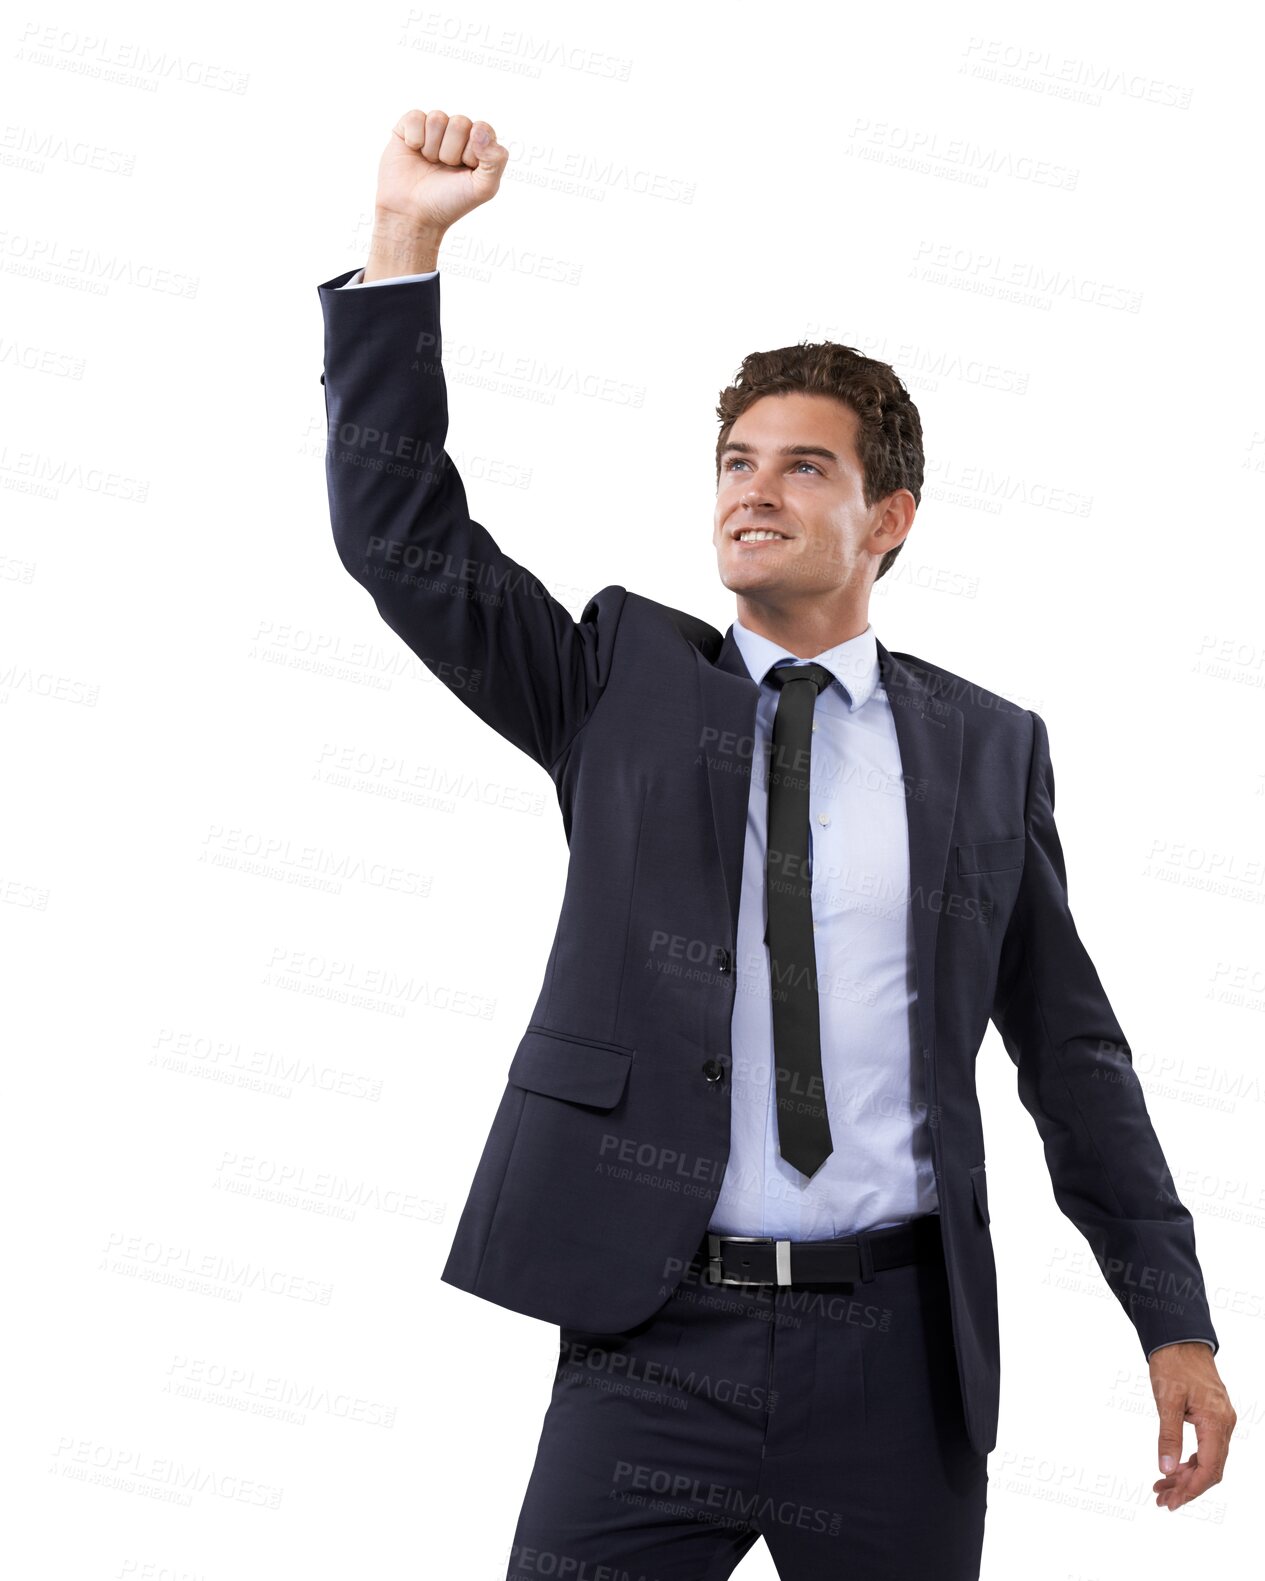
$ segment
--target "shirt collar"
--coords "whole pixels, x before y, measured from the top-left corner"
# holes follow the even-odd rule
[[[870,623],[863,632],[812,657],[812,661],[830,670],[848,702],[850,711],[855,712],[867,702],[877,688],[879,677],[876,633]],[[735,617],[732,627],[733,636],[749,673],[758,683],[762,683],[769,670],[779,663],[789,659],[798,664],[806,661],[762,635],[750,630]]]

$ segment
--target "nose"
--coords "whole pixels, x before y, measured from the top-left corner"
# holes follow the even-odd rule
[[[776,498],[773,491],[772,482],[775,474],[760,470],[749,474],[747,487],[742,492],[740,497],[743,505],[752,507],[764,504],[776,505]]]

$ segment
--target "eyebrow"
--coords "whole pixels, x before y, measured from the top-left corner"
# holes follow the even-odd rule
[[[829,449],[821,446],[802,444],[783,445],[775,454],[786,456],[815,456],[838,464],[841,458]],[[721,454],[722,460],[730,451],[751,455],[756,453],[757,448],[749,443],[729,441],[723,448]]]

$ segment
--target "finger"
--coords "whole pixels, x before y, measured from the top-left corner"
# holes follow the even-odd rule
[[[473,176],[472,183],[480,203],[487,201],[497,192],[508,157],[508,151],[499,143],[490,141],[481,145],[476,145],[478,160]]]
[[[417,109],[412,109],[401,116],[393,129],[394,135],[398,136],[408,146],[415,149],[420,148],[425,136],[425,113]]]
[[[1198,1413],[1195,1418],[1195,1428],[1197,1444],[1196,1455],[1192,1456],[1192,1461],[1196,1461],[1200,1470],[1205,1470],[1213,1482],[1221,1480],[1229,1446],[1230,1426],[1217,1416],[1207,1418]]]
[[[472,168],[479,164],[481,155],[486,156],[487,151],[496,141],[495,131],[488,122],[480,120],[472,123],[471,132],[462,154],[463,163]],[[477,135],[481,132],[486,133],[486,142],[482,143],[477,142]]]
[[[1199,1496],[1217,1481],[1210,1468],[1199,1465],[1197,1452],[1185,1463],[1179,1467],[1171,1480],[1173,1485],[1164,1494],[1162,1501],[1167,1507],[1175,1509]]]
[[[440,162],[454,166],[461,165],[463,152],[469,138],[472,124],[469,116],[455,115],[450,117],[440,145],[439,156]]]
[[[1198,1448],[1189,1461],[1189,1473],[1177,1489],[1177,1501],[1183,1503],[1198,1497],[1221,1480],[1228,1449],[1228,1432],[1219,1424],[1196,1421]]]
[[[1156,1494],[1156,1505],[1162,1507],[1175,1507],[1179,1501],[1179,1495],[1190,1472],[1189,1463],[1176,1468],[1174,1473],[1156,1482],[1153,1486],[1153,1490]]]
[[[408,146],[417,148],[424,133],[424,118],[419,110],[411,110],[402,115],[392,129],[394,135]]]
[[[425,122],[425,137],[421,147],[423,157],[432,162],[438,162],[439,152],[448,123],[447,113],[440,110],[433,110],[426,113]]]
[[[1189,1460],[1176,1466],[1172,1472],[1153,1483],[1153,1491],[1159,1494],[1172,1494],[1183,1491],[1193,1471],[1197,1456],[1193,1453]],[[1156,1502],[1166,1502],[1161,1499]]]
[[[1159,1419],[1158,1450],[1158,1466],[1161,1473],[1166,1475],[1173,1472],[1181,1459],[1183,1440],[1183,1428],[1187,1402],[1185,1388],[1176,1389],[1169,1387],[1164,1392],[1164,1397],[1156,1396]]]

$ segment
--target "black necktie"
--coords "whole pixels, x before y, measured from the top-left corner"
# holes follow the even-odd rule
[[[818,994],[809,865],[809,799],[812,722],[817,694],[835,678],[824,666],[810,663],[773,668],[766,679],[780,690],[774,723],[769,771],[768,830],[766,864],[767,925],[765,939],[769,947],[779,1148],[782,1157],[810,1178],[833,1150],[826,1105],[821,1060]]]

